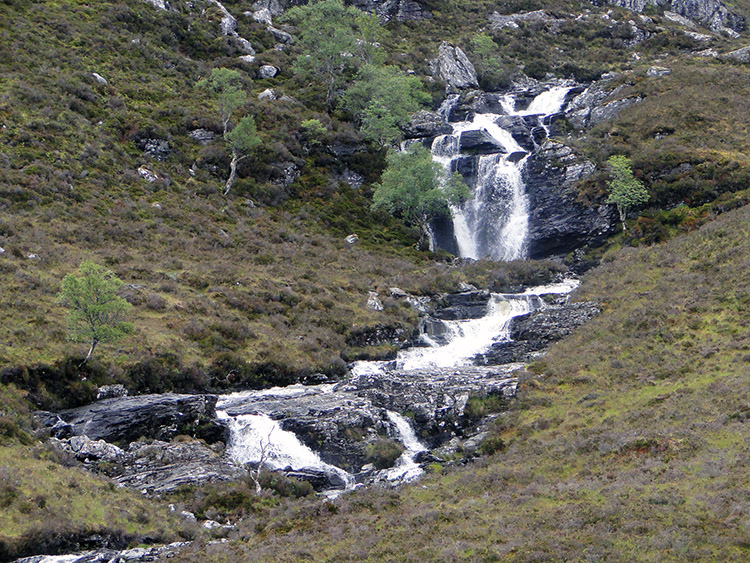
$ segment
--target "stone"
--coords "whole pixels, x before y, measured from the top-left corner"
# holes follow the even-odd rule
[[[455,294],[446,294],[441,296],[433,302],[433,309],[431,312],[431,316],[437,319],[442,320],[474,319],[480,318],[486,315],[491,293],[487,291],[469,291]]]
[[[691,31],[683,31],[686,36],[698,42],[707,43],[713,40],[713,37],[709,35]]]
[[[115,384],[111,385],[104,385],[98,388],[96,400],[99,400],[115,398],[124,397],[128,395],[127,389],[121,384]]]
[[[535,23],[554,24],[555,29],[552,31],[556,31],[560,24],[566,20],[556,18],[548,14],[542,10],[506,15],[502,15],[496,12],[490,15],[489,19],[492,24],[493,29],[498,30],[506,28],[519,29],[519,23]]]
[[[444,120],[442,116],[434,112],[424,110],[420,110],[413,115],[409,124],[403,128],[406,138],[433,138],[439,135],[451,134],[453,128]]]
[[[466,55],[459,47],[455,47],[447,42],[443,42],[439,49],[438,58],[431,62],[430,66],[433,76],[439,78],[445,82],[447,91],[454,91],[469,88],[478,88],[478,80],[476,70]]]
[[[384,307],[381,301],[377,292],[370,291],[368,294],[367,308],[374,311],[383,311]]]
[[[476,154],[487,154],[506,153],[505,149],[501,143],[493,137],[489,132],[483,129],[473,130],[465,131],[461,133],[459,142],[461,151]]]
[[[143,137],[135,139],[135,145],[139,150],[143,151],[144,155],[148,156],[158,161],[162,161],[171,156],[172,150],[169,142],[165,139]]]
[[[398,325],[377,324],[373,326],[361,327],[354,327],[346,338],[346,345],[353,347],[360,347],[390,345],[403,346],[408,342],[412,335],[411,329]]]
[[[647,72],[647,76],[652,77],[661,77],[672,73],[671,69],[665,67],[657,66],[651,66]]]
[[[718,56],[724,60],[729,60],[744,63],[750,63],[750,46],[747,46]]]
[[[351,4],[363,11],[373,12],[378,15],[382,23],[386,23],[394,20],[399,22],[412,21],[419,21],[430,17],[430,13],[417,2],[413,0],[351,0]]]
[[[546,308],[513,318],[510,327],[510,341],[496,343],[487,351],[474,358],[475,362],[481,365],[502,365],[511,362],[517,362],[528,361],[533,353],[542,350],[552,343],[563,338],[601,312],[599,305],[592,302],[582,302],[578,303],[567,303]]]
[[[667,10],[665,10],[663,14],[664,18],[671,22],[679,24],[692,29],[696,27],[694,23],[690,20],[674,12]]]
[[[272,101],[276,100],[276,94],[274,90],[275,89],[269,88],[263,91],[259,94],[258,95],[258,100]]]
[[[152,183],[159,179],[159,176],[147,168],[142,166],[137,169],[140,176],[147,182]]]
[[[200,128],[190,131],[188,134],[189,137],[200,144],[205,145],[213,141],[216,136],[216,133],[206,129]]]
[[[283,44],[288,44],[293,42],[293,38],[291,34],[288,33],[273,26],[268,26],[267,31],[273,36],[275,40]]]
[[[258,79],[266,79],[275,77],[279,70],[275,67],[271,65],[262,65],[258,71]]]
[[[635,12],[643,12],[649,5],[668,9],[665,13],[666,18],[676,23],[690,27],[695,23],[699,24],[715,32],[722,32],[732,36],[744,30],[746,26],[745,17],[731,11],[719,0],[591,0],[594,5],[610,4],[620,6]]]
[[[267,8],[263,8],[252,13],[252,16],[255,21],[266,25],[271,26],[273,22],[272,19],[272,15],[271,11]]]
[[[141,437],[147,437],[159,439],[170,439],[179,434],[189,434],[206,439],[209,442],[226,441],[228,429],[214,420],[217,397],[212,395],[161,394],[105,399],[89,405],[58,412],[57,417],[69,427],[70,435],[77,436],[85,435],[94,440],[101,439],[111,442],[131,442]],[[53,435],[59,437],[54,426],[59,421],[42,418],[44,424],[52,427]]]
[[[144,0],[148,3],[159,9],[163,10],[167,10],[168,8],[167,3],[163,0]]]
[[[345,239],[346,243],[352,244],[356,243],[359,239],[358,235],[354,234],[349,234]]]
[[[96,80],[99,83],[103,85],[108,85],[108,81],[103,77],[99,74],[93,71],[92,75]]]
[[[242,55],[237,58],[243,62],[244,62],[249,64],[254,62],[256,57],[253,55]]]
[[[2,254],[6,253],[6,250],[2,247],[0,247],[0,254]]]

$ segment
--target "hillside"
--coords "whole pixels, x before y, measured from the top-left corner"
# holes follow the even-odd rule
[[[748,557],[747,330],[750,251],[750,56],[748,2],[584,3],[565,0],[345,1],[380,17],[363,20],[356,10],[328,22],[352,35],[328,81],[323,72],[303,72],[314,31],[291,9],[300,1],[0,1],[0,557],[198,539],[178,560],[741,560]],[[556,280],[563,272],[583,273],[581,290],[573,298],[601,304],[603,312],[523,370],[518,398],[501,414],[483,451],[503,450],[493,456],[432,466],[433,473],[414,485],[346,494],[332,503],[285,499],[310,492],[282,481],[255,498],[250,480],[142,498],[47,445],[48,433],[31,413],[92,403],[101,385],[123,384],[129,393],[222,393],[298,382],[334,382],[346,377],[352,360],[392,358],[404,343],[414,343],[422,314],[398,295],[430,298],[470,287],[504,293]],[[533,254],[541,260],[460,260],[399,215],[372,208],[389,152],[399,142],[429,145],[446,127],[475,113],[502,113],[504,95],[528,104],[540,91],[565,88],[564,108],[545,123],[513,114],[514,123],[528,137],[537,196],[547,207],[530,230],[568,239]],[[71,343],[57,296],[62,279],[87,259],[110,268],[123,282],[134,333],[102,346],[83,366],[86,343]],[[238,168],[237,183],[223,193],[231,167],[218,99],[198,84],[217,68],[237,72],[244,99],[227,123],[253,116],[260,142]],[[377,91],[363,84],[363,62],[408,81],[420,93],[417,118],[388,122],[389,112],[347,101],[346,90]],[[624,232],[607,200],[610,155],[626,155],[651,198],[632,210]],[[476,85],[456,87],[434,62],[445,45],[460,49],[476,72]],[[243,520],[236,531],[205,532],[167,509],[170,502],[203,518]],[[385,99],[408,82],[387,82]],[[228,534],[230,542],[208,547],[205,542]],[[589,234],[586,216],[602,227]]]
[[[191,561],[198,554],[207,561],[246,560],[555,561],[559,560],[654,561],[739,561],[748,558],[748,404],[748,309],[750,305],[747,277],[750,255],[750,209],[746,207],[725,215],[697,231],[652,248],[621,251],[606,264],[586,276],[576,299],[601,298],[604,312],[576,334],[552,347],[545,358],[532,364],[523,381],[518,402],[499,419],[495,430],[507,444],[506,451],[467,466],[425,477],[416,485],[395,490],[371,490],[348,495],[328,504],[289,505],[246,521],[239,532],[242,539],[228,545],[194,548],[177,560]]]

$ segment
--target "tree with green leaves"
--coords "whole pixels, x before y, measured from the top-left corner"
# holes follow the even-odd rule
[[[90,343],[89,351],[81,365],[89,360],[98,344],[117,340],[133,330],[132,324],[125,320],[132,306],[116,293],[124,283],[113,272],[90,261],[84,261],[79,268],[80,276],[69,274],[64,277],[57,299],[58,303],[70,309],[67,319],[69,339],[75,342],[85,342]]]
[[[302,79],[314,83],[320,82],[325,86],[326,92],[325,98],[328,109],[332,107],[336,91],[343,83],[345,72],[356,69],[363,60],[369,60],[373,57],[374,31],[372,20],[365,17],[361,11],[353,7],[346,7],[342,0],[321,0],[302,6],[297,6],[285,13],[285,18],[297,27],[297,44],[301,51],[292,68],[293,72]],[[366,43],[358,36],[358,20],[369,36]]]
[[[451,206],[460,204],[470,197],[470,190],[458,173],[448,174],[441,165],[433,161],[430,153],[422,144],[414,144],[405,152],[391,151],[387,157],[387,166],[381,177],[381,182],[375,186],[373,197],[373,208],[385,210],[395,216],[403,219],[406,223],[419,227],[423,237],[428,236],[428,229],[430,221],[437,217],[449,215]]]
[[[622,155],[614,155],[609,157],[607,162],[610,178],[607,184],[610,191],[607,203],[616,204],[623,227],[627,231],[626,220],[627,213],[630,208],[646,203],[650,197],[649,193],[641,181],[634,177],[631,167],[630,159]]]
[[[396,143],[402,138],[402,127],[408,124],[411,114],[428,104],[432,99],[424,90],[421,82],[417,77],[408,75],[394,66],[365,65],[358,71],[356,80],[352,86],[348,88],[341,101],[341,106],[354,116],[365,136],[369,139],[384,145]]]
[[[503,63],[499,55],[501,51],[499,45],[493,40],[491,36],[485,33],[476,33],[471,39],[471,52],[473,56],[475,66],[479,74],[480,84],[487,89],[496,89],[500,87],[509,85],[510,81],[510,74],[507,68]]]
[[[252,149],[260,143],[255,122],[253,116],[246,116],[241,119],[234,128],[230,128],[232,115],[249,102],[247,92],[243,89],[242,76],[238,71],[225,68],[215,68],[209,77],[198,82],[196,86],[209,92],[215,97],[223,127],[223,137],[232,153],[232,158],[230,162],[230,174],[226,181],[223,193],[227,195],[236,181],[237,169],[239,163],[250,156]]]

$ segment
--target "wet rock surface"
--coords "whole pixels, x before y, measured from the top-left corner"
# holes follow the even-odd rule
[[[60,412],[54,415],[50,413],[39,413],[39,417],[54,437],[87,436],[93,440],[104,440],[108,442],[131,442],[143,437],[165,440],[184,433],[210,442],[227,441],[227,428],[215,421],[215,408],[217,397],[212,395],[155,394],[132,397],[123,397],[107,399],[85,406]]]
[[[495,344],[487,351],[475,357],[475,362],[481,365],[500,365],[512,362],[519,362],[528,361],[532,353],[542,350],[552,343],[563,338],[601,312],[598,304],[591,302],[581,302],[579,303],[567,303],[547,308],[516,317],[511,321],[510,330],[510,341],[499,342]]]

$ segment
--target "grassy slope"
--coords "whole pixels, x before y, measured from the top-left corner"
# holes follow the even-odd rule
[[[268,521],[246,522],[247,541],[208,548],[204,560],[260,559],[273,560],[492,560],[723,561],[747,559],[749,552],[750,430],[746,424],[750,413],[750,340],[747,321],[750,317],[750,207],[742,207],[689,234],[659,246],[620,252],[613,260],[587,275],[577,299],[602,299],[603,313],[570,337],[554,346],[544,359],[531,366],[539,375],[528,374],[522,385],[519,401],[496,430],[509,445],[504,453],[394,492],[372,491],[350,495],[330,505],[312,504],[281,509]]]

